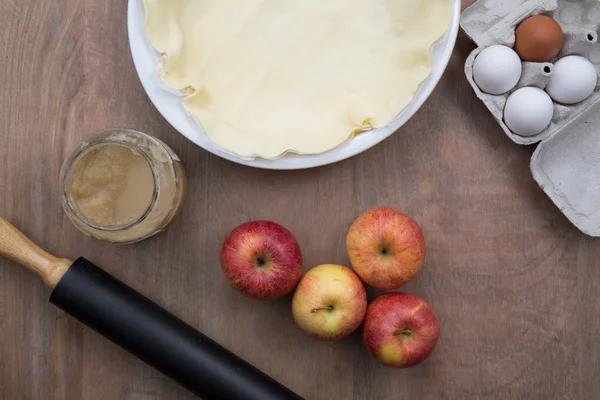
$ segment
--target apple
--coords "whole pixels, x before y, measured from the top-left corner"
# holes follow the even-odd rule
[[[376,298],[369,304],[366,315],[362,335],[363,341],[371,355],[385,366],[397,368],[411,367],[424,361],[433,351],[437,343],[440,333],[440,327],[436,315],[427,303],[419,297],[406,293],[387,293]]]
[[[346,240],[346,245],[352,267],[361,278],[369,285],[375,288],[386,290],[398,289],[414,278],[423,265],[426,252],[423,233],[415,221],[407,215],[397,210],[386,207],[373,209],[362,215],[354,222],[349,231]]]
[[[298,286],[293,297],[292,308],[294,318],[297,323],[307,334],[316,339],[323,340],[335,340],[349,335],[359,327],[363,320],[367,306],[367,300],[365,288],[356,274],[351,269],[339,265],[327,264],[318,266],[312,269],[303,277]]]
[[[249,297],[264,299],[274,299],[279,298],[291,292],[302,276],[302,258],[299,246],[293,235],[281,225],[268,221],[253,221],[241,225],[234,229],[227,237],[222,247],[220,255],[221,267],[227,279],[233,287]]]

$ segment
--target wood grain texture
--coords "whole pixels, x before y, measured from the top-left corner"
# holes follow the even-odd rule
[[[2,46],[0,90],[0,214],[52,253],[62,257],[84,255],[307,398],[321,400],[480,399],[600,399],[600,291],[600,242],[587,237],[575,229],[535,184],[527,167],[534,147],[517,146],[507,138],[475,96],[463,75],[463,63],[473,45],[461,34],[449,68],[430,100],[404,128],[381,144],[350,160],[309,171],[285,172],[255,170],[224,161],[191,144],[164,121],[146,97],[134,71],[127,43],[126,1],[74,0],[5,0],[0,3],[0,42]],[[232,290],[221,275],[218,248],[228,232],[238,224],[251,219],[273,219],[294,232],[304,252],[306,270],[321,263],[348,263],[343,243],[348,227],[359,214],[382,204],[409,212],[422,225],[428,245],[427,262],[419,277],[405,289],[428,300],[439,316],[443,336],[431,358],[419,367],[401,371],[385,369],[369,359],[357,335],[335,343],[319,343],[308,338],[294,325],[289,297],[269,303],[248,300]],[[0,261],[0,400],[114,400],[191,399],[192,395],[48,304],[48,291],[34,275],[7,261]],[[174,147],[189,170],[190,193],[182,215],[166,233],[136,245],[118,247],[86,238],[72,226],[61,210],[58,189],[59,168],[68,151],[87,134],[106,127],[130,127],[155,135]]]

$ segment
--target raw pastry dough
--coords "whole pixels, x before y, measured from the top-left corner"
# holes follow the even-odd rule
[[[149,39],[157,51],[165,55],[161,78],[169,86],[189,93],[183,100],[186,110],[200,121],[210,139],[224,149],[237,155],[274,158],[288,151],[306,154],[322,153],[341,144],[357,132],[387,125],[410,103],[418,86],[430,73],[429,49],[445,32],[450,20],[450,0],[144,0],[146,8],[146,28]]]

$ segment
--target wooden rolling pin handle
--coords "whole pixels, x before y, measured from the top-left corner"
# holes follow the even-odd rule
[[[63,276],[73,263],[69,260],[57,258],[49,254],[32,242],[11,224],[0,217],[0,256],[4,257],[25,267],[39,276],[49,288],[54,289]]]

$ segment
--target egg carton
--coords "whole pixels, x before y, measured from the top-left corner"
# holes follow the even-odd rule
[[[466,33],[478,46],[468,57],[465,64],[465,73],[478,98],[482,100],[509,138],[519,145],[539,144],[532,158],[531,168],[534,179],[573,224],[586,234],[600,237],[600,78],[593,94],[582,102],[571,106],[554,103],[554,114],[551,124],[542,132],[534,136],[525,137],[514,134],[503,121],[503,110],[509,95],[523,86],[534,86],[544,90],[553,72],[553,62],[568,55],[577,55],[585,57],[593,63],[600,75],[600,0],[479,0],[462,13],[461,26]],[[558,57],[549,63],[523,62],[523,72],[520,81],[514,89],[504,95],[490,95],[482,92],[473,79],[473,62],[481,51],[492,45],[503,45],[513,48],[515,41],[515,30],[522,21],[534,15],[544,15],[551,16],[560,23],[565,35],[564,45]]]

